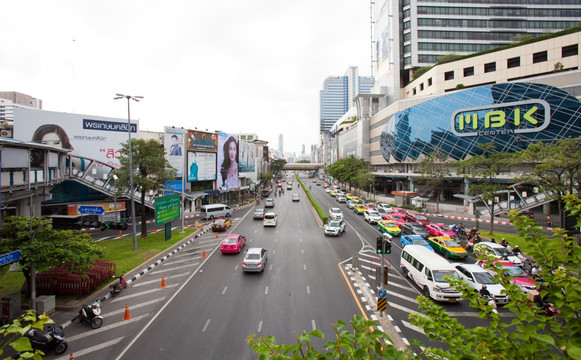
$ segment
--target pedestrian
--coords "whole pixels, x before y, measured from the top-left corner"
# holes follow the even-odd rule
[[[496,242],[495,238],[491,238],[491,242],[493,243],[497,243]]]
[[[529,218],[532,220],[534,220],[534,213],[532,212],[529,213]]]
[[[546,224],[549,228],[551,225],[551,217],[552,216],[548,215],[546,217]]]

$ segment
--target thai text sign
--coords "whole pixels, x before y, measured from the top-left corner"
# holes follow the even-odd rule
[[[156,226],[162,225],[180,217],[180,205],[181,203],[179,194],[175,194],[155,199],[155,222]]]
[[[478,136],[487,136],[507,134],[529,133],[542,131],[550,124],[550,106],[546,101],[538,99],[515,102],[499,104],[495,106],[485,106],[458,110],[452,114],[452,132],[456,135],[461,137]]]

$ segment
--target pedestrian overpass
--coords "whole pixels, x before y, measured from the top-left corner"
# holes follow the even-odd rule
[[[324,167],[324,164],[316,163],[292,163],[290,164],[288,163],[283,166],[282,170],[287,171],[316,171]]]
[[[2,208],[12,207],[16,209],[16,215],[25,216],[41,216],[41,202],[51,199],[50,191],[54,186],[69,180],[75,181],[112,198],[114,197],[117,189],[110,174],[114,168],[110,165],[97,160],[71,154],[69,150],[32,142],[26,142],[8,138],[0,138],[0,150],[1,170],[0,183]],[[146,194],[144,205],[153,209],[155,197]],[[135,187],[134,196],[135,202],[141,202],[141,192]],[[121,198],[130,198],[130,191],[127,190],[117,195]]]

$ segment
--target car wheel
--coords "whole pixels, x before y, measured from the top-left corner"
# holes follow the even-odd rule
[[[209,220],[213,220],[214,218],[214,217],[212,214],[209,218]]]
[[[230,217],[230,214],[228,213],[226,213],[225,217],[228,218]]]
[[[409,277],[409,273],[408,269],[404,267],[403,269],[402,267],[402,273],[404,276],[405,277]]]
[[[445,254],[445,258],[448,259],[450,259],[450,255],[447,251]]]
[[[426,284],[423,289],[422,289],[425,296],[429,298],[431,298],[428,286]]]

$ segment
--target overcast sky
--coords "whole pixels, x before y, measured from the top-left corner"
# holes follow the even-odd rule
[[[1,6],[0,35],[0,91],[18,91],[42,100],[44,110],[123,118],[127,116],[126,100],[113,101],[115,93],[145,96],[140,103],[131,102],[131,118],[140,120],[140,130],[162,131],[164,126],[218,130],[231,133],[250,132],[277,148],[279,134],[284,134],[284,150],[299,153],[301,144],[305,144],[307,153],[318,140],[319,118],[319,91],[325,78],[332,75],[343,75],[350,65],[358,66],[360,76],[370,76],[370,45],[369,2],[362,0],[227,0],[223,1],[75,0],[19,0],[3,2]]]

